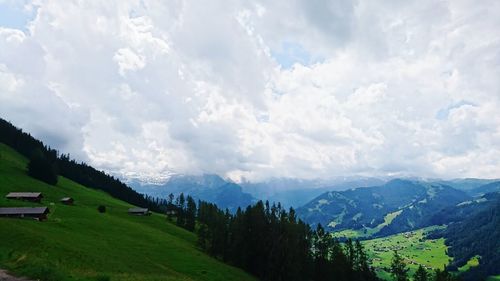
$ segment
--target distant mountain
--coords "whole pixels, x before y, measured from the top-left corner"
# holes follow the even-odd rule
[[[357,187],[364,187],[384,184],[386,181],[381,179],[368,177],[338,177],[330,179],[314,179],[310,180],[304,179],[282,178],[274,178],[260,182],[244,182],[240,183],[244,191],[249,193],[256,198],[262,200],[267,200],[271,202],[279,202],[284,206],[298,208],[323,193],[329,191],[334,191],[344,190]]]
[[[222,210],[227,208],[231,211],[235,211],[239,207],[244,208],[256,201],[250,194],[243,192],[241,187],[237,184],[227,181],[217,175],[208,174],[198,176],[194,175],[173,175],[165,182],[161,184],[144,184],[137,180],[129,181],[129,184],[137,191],[154,197],[165,198],[171,193],[177,196],[181,193],[192,196],[197,199],[217,204]]]
[[[500,181],[496,181],[483,185],[479,186],[468,191],[467,191],[470,195],[475,196],[479,196],[487,193],[498,192],[500,191]]]
[[[433,180],[428,182],[437,183],[448,185],[452,187],[466,192],[472,196],[479,196],[483,195],[487,193],[500,191],[500,179],[486,179],[468,178],[463,179],[443,180]]]
[[[415,181],[396,179],[382,185],[370,187],[352,189],[344,191],[333,191],[322,194],[307,204],[297,210],[298,215],[307,222],[311,224],[316,224],[320,223],[325,226],[331,231],[338,231],[348,229],[356,230],[369,236],[382,236],[427,226],[429,225],[429,217],[433,214],[446,207],[455,205],[461,202],[469,200],[470,196],[464,192],[443,184],[435,183],[426,183]]]
[[[462,190],[465,191],[470,191],[484,185],[492,183],[498,181],[500,181],[499,179],[487,179],[469,178],[465,178],[463,179],[441,180],[436,180],[432,182],[434,182],[443,184],[448,185],[456,189]]]
[[[460,222],[485,210],[491,207],[491,205],[500,202],[500,192],[493,192],[484,194],[478,197],[474,197],[473,199],[462,202],[456,205],[454,205],[443,208],[438,212],[429,217],[429,224],[434,225],[444,225],[452,223]]]

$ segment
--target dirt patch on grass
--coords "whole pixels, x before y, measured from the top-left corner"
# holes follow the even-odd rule
[[[9,274],[4,270],[1,270],[0,268],[0,281],[32,281],[30,280],[25,278],[21,278],[15,277]]]

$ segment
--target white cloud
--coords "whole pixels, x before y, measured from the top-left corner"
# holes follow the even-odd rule
[[[137,54],[131,50],[127,48],[121,48],[114,54],[113,58],[117,63],[119,67],[119,71],[120,75],[125,77],[126,71],[130,70],[132,71],[142,69],[146,64],[144,57]]]
[[[260,179],[275,176],[310,178],[357,174],[374,175],[407,175],[453,177],[500,177],[500,115],[497,110],[500,100],[500,37],[498,33],[500,5],[497,1],[474,3],[467,1],[358,2],[354,1],[216,1],[208,5],[185,1],[132,1],[50,1],[25,4],[37,13],[27,31],[0,27],[0,108],[3,116],[63,151],[67,151],[99,168],[132,177],[162,177],[169,173],[217,173],[235,178]]]

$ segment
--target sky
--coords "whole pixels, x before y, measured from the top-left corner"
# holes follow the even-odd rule
[[[172,173],[188,174],[215,173],[234,180],[259,181],[274,177],[311,179],[339,176],[410,176],[452,178],[463,177],[500,178],[500,1],[427,0],[411,1],[282,0],[268,1],[181,1],[142,0],[132,1],[18,1],[0,0],[0,116],[57,149],[107,172],[127,178],[162,180]]]

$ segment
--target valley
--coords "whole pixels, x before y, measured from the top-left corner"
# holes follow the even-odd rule
[[[59,175],[56,185],[47,184],[28,175],[28,159],[7,145],[0,143],[0,192],[38,192],[43,194],[42,203],[21,201],[0,197],[1,207],[49,207],[47,221],[39,223],[31,219],[0,218],[0,267],[17,275],[44,280],[92,281],[119,280],[254,280],[259,277],[279,275],[297,279],[298,275],[283,270],[283,266],[298,271],[297,267],[285,262],[289,245],[301,245],[303,253],[288,252],[310,274],[330,273],[329,268],[348,279],[357,274],[366,274],[372,278],[376,275],[383,280],[393,280],[389,272],[394,251],[398,252],[412,275],[420,264],[429,271],[445,268],[468,281],[480,276],[494,280],[499,273],[495,265],[500,257],[494,250],[499,250],[500,196],[500,181],[472,179],[448,181],[435,181],[412,179],[392,179],[373,186],[363,186],[368,183],[378,183],[373,179],[353,179],[335,187],[316,187],[308,192],[308,188],[299,188],[300,181],[280,180],[258,185],[236,184],[217,175],[172,175],[166,183],[150,185],[131,181],[134,190],[112,177],[58,153],[7,123],[5,141],[15,145],[16,149],[27,155],[30,149],[41,149],[59,162],[66,176]],[[375,272],[368,270],[356,272],[354,267],[344,272],[327,253],[336,250],[340,260],[351,257],[346,246],[347,239],[360,240]],[[178,199],[168,198],[169,193],[190,195],[201,201],[197,209],[188,208]],[[253,195],[262,196],[265,187],[272,187],[268,199],[283,197],[287,203],[282,205],[259,201]],[[149,216],[132,216],[129,209],[135,206],[150,207],[154,212]],[[262,271],[265,263],[257,262],[261,257],[277,263],[281,271]],[[187,232],[186,223],[179,224],[179,211],[191,213],[191,229]],[[287,204],[314,197],[296,210],[288,209]],[[62,204],[61,198],[74,198],[74,204]],[[313,261],[319,268],[313,270],[305,265]],[[173,211],[176,219],[160,214]],[[244,268],[251,275],[228,264]],[[290,190],[284,188],[288,182],[294,187]],[[75,181],[89,183],[90,188]],[[311,185],[325,183],[306,181]],[[244,247],[251,240],[254,246]]]

